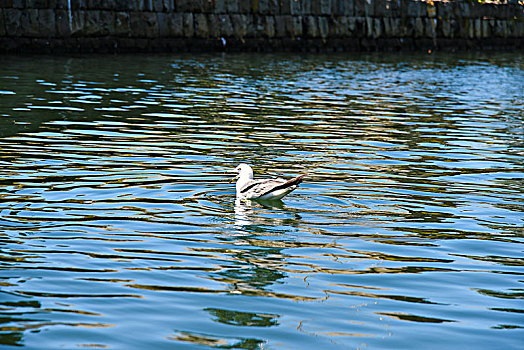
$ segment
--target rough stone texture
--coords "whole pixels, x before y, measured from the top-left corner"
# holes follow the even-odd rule
[[[218,50],[285,51],[291,50],[316,52],[321,51],[329,52],[367,50],[470,49],[524,49],[524,6],[515,0],[509,0],[506,4],[487,3],[465,0],[428,2],[420,0],[71,0],[0,0],[0,52],[97,52]]]
[[[270,16],[265,16],[264,19],[264,33],[267,38],[274,38],[275,36],[275,22],[274,17]]]
[[[59,37],[66,37],[70,35],[71,35],[69,12],[65,10],[57,10],[55,13],[55,20],[57,33]]]
[[[4,9],[0,8],[0,38],[6,35],[5,26],[4,15],[3,10]]]
[[[118,36],[128,36],[130,33],[130,24],[129,13],[127,12],[117,12],[115,15],[115,30],[114,34]]]
[[[41,37],[49,37],[56,36],[55,14],[54,10],[50,9],[38,9],[38,22],[39,32]]]
[[[200,13],[195,15],[194,19],[195,23],[195,34],[196,36],[201,38],[205,38],[209,37],[209,27],[207,22],[207,18],[205,14]]]
[[[220,29],[219,35],[223,37],[228,37],[232,36],[234,32],[232,23],[229,15],[218,15],[218,19],[219,31]]]
[[[22,12],[21,17],[20,25],[22,29],[26,36],[33,37],[38,37],[40,34],[39,22],[38,17],[38,10],[34,9],[29,9]]]
[[[194,33],[194,18],[192,13],[185,13],[183,16],[183,33],[186,38],[190,38],[193,37]]]
[[[220,35],[220,28],[218,20],[216,15],[214,14],[211,14],[207,15],[207,20],[209,35],[209,37],[214,38],[218,38]]]
[[[157,15],[158,31],[158,35],[163,38],[164,37],[169,37],[170,33],[169,23],[168,18],[168,14],[163,12],[157,12],[156,15]]]

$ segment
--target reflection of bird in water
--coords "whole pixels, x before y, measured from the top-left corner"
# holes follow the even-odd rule
[[[281,200],[261,201],[253,201],[240,198],[235,199],[235,205],[234,209],[235,213],[235,224],[238,226],[243,226],[255,224],[267,224],[272,222],[272,220],[274,224],[281,224],[280,220],[265,218],[260,216],[260,208],[262,207],[266,209],[276,210],[280,210],[284,209],[284,204]]]
[[[239,174],[232,180],[237,179],[236,186],[236,194],[237,198],[246,199],[275,200],[279,200],[292,191],[296,189],[306,175],[305,173],[289,180],[279,178],[254,180],[252,168],[246,164],[241,164],[233,170]]]

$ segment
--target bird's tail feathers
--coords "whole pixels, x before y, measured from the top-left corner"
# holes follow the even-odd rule
[[[304,177],[309,174],[306,173],[304,174],[302,174],[294,178],[289,180],[284,184],[283,183],[282,187],[289,187],[294,185],[297,186],[302,182]]]

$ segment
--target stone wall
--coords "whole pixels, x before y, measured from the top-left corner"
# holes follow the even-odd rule
[[[85,52],[120,52],[161,51],[172,52],[195,51],[359,51],[382,50],[440,50],[489,49],[524,49],[524,6],[515,0],[504,3],[480,3],[468,0],[450,1],[382,0],[0,0],[0,52],[48,53]]]

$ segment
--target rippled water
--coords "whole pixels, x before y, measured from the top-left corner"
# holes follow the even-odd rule
[[[128,56],[97,56],[85,58],[0,57],[0,344],[33,348],[197,349],[212,348],[237,349],[522,349],[524,336],[523,236],[524,218],[524,61],[518,53],[485,55],[297,56],[290,55]],[[256,176],[292,176],[307,171],[309,175],[301,187],[278,203],[235,203],[234,186],[224,172],[244,161],[253,165]]]

